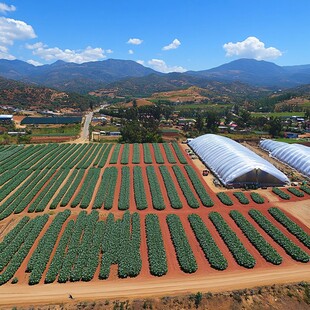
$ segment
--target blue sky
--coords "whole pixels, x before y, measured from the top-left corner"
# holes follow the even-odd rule
[[[59,59],[79,63],[113,58],[118,59],[130,59],[163,72],[208,69],[236,59],[245,57],[271,61],[281,65],[310,64],[310,24],[309,20],[310,0],[212,0],[160,0],[156,1],[94,0],[84,1],[74,0],[20,0],[0,2],[0,58],[13,59],[20,59],[36,65],[51,63]]]

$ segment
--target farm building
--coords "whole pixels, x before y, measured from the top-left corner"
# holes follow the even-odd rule
[[[271,156],[284,163],[287,164],[301,173],[306,176],[310,178],[310,148],[306,146],[299,144],[290,144],[283,142],[279,142],[267,139],[260,142],[260,147],[265,150],[269,152]]]
[[[211,134],[206,134],[192,140],[189,144],[191,147],[201,159],[225,186],[242,187],[250,185],[254,185],[259,187],[272,186],[280,186],[289,183],[289,179],[280,171],[271,164],[247,148],[236,142],[228,138],[222,136]]]

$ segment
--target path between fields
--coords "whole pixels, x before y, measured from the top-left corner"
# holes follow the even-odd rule
[[[175,278],[165,277],[145,280],[129,279],[110,281],[95,281],[87,283],[80,282],[76,283],[40,285],[36,286],[22,285],[5,285],[0,288],[0,306],[4,306],[44,304],[54,304],[69,301],[69,293],[73,296],[75,302],[80,301],[94,300],[112,298],[135,298],[174,295],[192,292],[194,293],[200,291],[205,292],[209,291],[214,292],[232,290],[279,283],[289,283],[310,280],[310,268],[308,264],[305,265],[296,265],[286,268],[258,270],[245,270],[241,272],[235,271],[228,274],[218,276],[210,275],[204,276],[186,275]]]

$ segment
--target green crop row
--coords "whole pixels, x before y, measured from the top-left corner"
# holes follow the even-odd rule
[[[51,203],[50,208],[51,209],[56,209],[57,205],[58,205],[65,194],[75,178],[78,172],[78,170],[76,169],[74,169],[69,177],[65,183],[60,189],[60,190],[56,196]],[[69,169],[65,169],[66,172],[64,173],[63,177],[66,178],[69,173],[70,170]]]
[[[184,156],[180,148],[178,143],[177,142],[173,142],[172,145],[177,156],[180,163],[183,164],[188,164],[188,162],[186,158]]]
[[[97,210],[92,210],[90,214],[87,217],[83,235],[80,243],[78,246],[77,254],[70,275],[70,282],[80,281],[82,277],[83,269],[87,264],[89,260],[95,259],[89,256],[90,252],[90,249],[92,242],[96,224],[99,218],[99,214]]]
[[[303,186],[300,186],[300,190],[301,190],[306,193],[310,195],[310,187],[305,185],[301,185]]]
[[[178,216],[174,214],[169,214],[166,219],[169,229],[172,241],[173,242],[177,257],[181,270],[187,273],[193,273],[198,269],[197,263],[191,248],[184,229],[182,224]]]
[[[135,164],[139,164],[140,162],[140,147],[138,143],[134,143],[133,146],[133,154],[132,163]]]
[[[134,195],[137,209],[139,210],[143,210],[147,208],[148,206],[146,198],[145,190],[145,186],[143,180],[142,169],[140,166],[136,166],[133,168],[133,172],[134,176],[133,175],[134,181]]]
[[[159,168],[162,176],[171,205],[172,208],[176,209],[180,209],[182,208],[182,204],[178,194],[171,176],[166,166],[160,166]]]
[[[105,150],[104,154],[103,155],[100,159],[98,164],[98,168],[102,168],[104,167],[106,163],[111,150],[113,145],[111,144],[109,144]]]
[[[188,183],[186,178],[181,170],[179,166],[173,165],[175,166],[172,166],[174,172],[180,187],[187,201],[188,205],[192,208],[197,208],[199,207],[199,203],[193,193]]]
[[[154,150],[155,160],[157,164],[164,164],[164,159],[163,157],[158,143],[153,143],[152,145]]]
[[[158,216],[154,214],[147,214],[145,218],[146,239],[147,243],[148,257],[150,273],[155,276],[162,276],[166,274],[168,270],[167,263],[166,252],[164,246],[161,230],[159,222]]]
[[[279,197],[283,199],[288,200],[290,199],[290,195],[286,193],[280,189],[276,187],[273,187],[272,190],[272,192],[279,196]]]
[[[283,247],[287,254],[291,256],[294,259],[298,261],[304,262],[308,262],[309,260],[309,255],[306,253],[289,239],[260,212],[257,210],[252,209],[249,212],[250,215],[267,234],[276,242],[282,247]]]
[[[9,262],[4,271],[0,276],[0,285],[1,285],[9,281],[14,275],[18,269],[24,261],[35,241],[45,225],[47,221],[49,216],[46,214],[31,220],[31,226],[25,225],[29,229],[22,229],[17,237],[21,234],[26,235],[23,239],[24,239],[22,245],[18,249],[18,250],[14,256]],[[5,254],[1,253],[1,260]]]
[[[125,145],[124,143],[121,159],[121,164],[123,165],[127,165],[129,162],[129,156],[130,148],[130,144],[126,143]]]
[[[249,204],[249,200],[245,195],[244,193],[240,192],[234,192],[233,194],[238,200],[241,204]]]
[[[75,224],[74,229],[72,232],[72,236],[69,243],[67,252],[63,260],[62,268],[59,272],[58,282],[60,283],[64,283],[68,281],[70,276],[71,271],[77,255],[79,247],[81,237],[83,233],[84,228],[87,222],[87,215],[86,211],[83,210],[83,211],[79,213],[78,217]]]
[[[303,244],[309,248],[310,248],[310,236],[298,225],[283,213],[280,209],[273,207],[268,210],[269,213],[279,222],[291,233],[300,240]]]
[[[156,173],[154,167],[152,166],[147,166],[146,168],[149,186],[150,188],[152,200],[152,202],[154,209],[159,210],[163,210],[165,209],[165,205],[164,201]]]
[[[28,263],[27,268],[27,272],[31,272],[29,279],[29,284],[31,285],[38,284],[42,277],[44,271],[47,265],[56,242],[61,229],[63,225],[71,213],[70,210],[65,210],[64,212],[58,213],[44,235],[40,240]]]
[[[163,145],[166,155],[167,159],[170,164],[176,164],[176,160],[168,143],[163,143]]]
[[[95,160],[93,162],[92,166],[97,167],[98,167],[99,162],[100,160],[103,156],[107,148],[108,144],[102,144],[104,145],[99,145],[99,148],[98,148]]]
[[[151,156],[149,144],[145,143],[143,143],[143,147],[144,161],[145,164],[152,164],[152,156]]]
[[[230,198],[227,194],[223,192],[220,192],[216,194],[218,198],[219,198],[222,203],[228,206],[232,206],[233,204],[232,200]]]
[[[226,259],[218,247],[209,231],[199,215],[195,214],[190,214],[188,217],[191,227],[195,234],[197,240],[198,240],[199,244],[211,266],[213,268],[217,270],[224,270],[228,267],[228,263]]]
[[[58,274],[62,267],[64,258],[66,253],[66,249],[72,235],[73,229],[74,231],[75,224],[73,220],[70,220],[67,225],[62,235],[58,245],[55,253],[53,257],[45,278],[45,283],[51,283],[55,281]]]
[[[30,218],[28,216],[24,216],[10,232],[5,236],[3,240],[0,244],[0,255],[4,249],[10,245],[15,238],[23,228],[28,222]]]
[[[255,266],[256,262],[253,256],[249,253],[235,233],[226,222],[221,215],[217,212],[209,212],[209,217],[219,233],[221,237],[229,249],[236,261],[239,265],[248,268],[252,268]]]
[[[122,166],[121,175],[121,184],[120,191],[118,199],[118,209],[121,210],[127,210],[129,209],[130,199],[130,168],[127,166],[123,167]]]
[[[254,192],[251,192],[250,195],[253,201],[258,204],[263,204],[265,201],[263,197],[259,194]]]
[[[264,238],[244,216],[239,212],[235,210],[230,211],[230,215],[238,226],[249,240],[255,247],[264,258],[267,261],[273,264],[278,265],[282,263],[282,257],[278,253]]]
[[[112,164],[116,164],[118,160],[119,155],[121,147],[121,144],[116,144],[114,147],[114,149],[110,159],[110,162],[108,163]]]
[[[298,197],[304,197],[304,193],[301,191],[293,187],[289,187],[291,188],[288,188],[288,191],[294,195]]]
[[[204,186],[198,176],[195,170],[189,165],[184,165],[185,169],[190,179],[193,186],[201,201],[204,206],[208,207],[212,207],[214,204],[214,203],[208,194]]]
[[[76,175],[76,176],[73,182],[70,184],[66,183],[70,186],[69,187],[61,201],[60,204],[61,207],[68,205],[71,199],[76,191],[82,180],[84,176],[85,172],[85,170],[84,169],[80,169]]]

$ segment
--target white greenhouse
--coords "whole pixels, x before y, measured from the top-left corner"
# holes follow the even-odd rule
[[[306,146],[299,144],[290,144],[283,142],[279,142],[272,140],[267,139],[260,142],[260,147],[265,150],[269,152],[270,156],[271,156],[295,169],[301,173],[305,176],[310,177],[310,148]]]
[[[225,186],[242,187],[249,185],[255,185],[259,187],[272,186],[281,186],[289,183],[289,179],[269,162],[265,160],[252,151],[231,139],[222,136],[211,134],[206,134],[192,140],[189,144],[190,146],[201,159]]]

